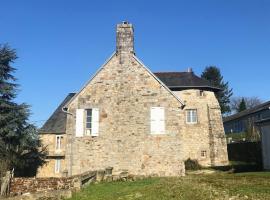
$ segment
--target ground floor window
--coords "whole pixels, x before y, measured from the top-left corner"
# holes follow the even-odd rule
[[[55,173],[60,173],[61,165],[61,159],[56,159],[55,162]]]
[[[207,154],[206,150],[202,150],[201,152],[201,156],[202,158],[206,158]]]

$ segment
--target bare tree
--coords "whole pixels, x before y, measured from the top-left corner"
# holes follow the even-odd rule
[[[230,103],[230,107],[232,112],[237,112],[237,111],[242,100],[243,98],[246,104],[246,108],[249,109],[254,107],[264,102],[259,98],[257,97],[232,97]]]

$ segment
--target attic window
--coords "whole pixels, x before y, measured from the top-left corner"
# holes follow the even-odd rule
[[[204,97],[202,96],[206,96],[205,95],[203,90],[199,90],[198,95],[199,96]]]

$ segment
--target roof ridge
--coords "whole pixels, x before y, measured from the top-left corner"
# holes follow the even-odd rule
[[[154,74],[157,73],[189,73],[191,72],[181,71],[159,71],[157,72],[153,72]]]

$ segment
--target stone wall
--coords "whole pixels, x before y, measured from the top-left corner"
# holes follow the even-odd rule
[[[74,187],[74,179],[72,178],[13,178],[11,183],[11,187],[10,189],[11,195],[27,193],[41,192],[42,191],[57,190],[70,189]]]
[[[73,190],[77,190],[81,189],[82,185],[86,184],[89,182],[96,181],[97,179],[97,175],[98,175],[97,171],[88,171],[84,173],[79,175],[69,177],[65,177],[59,178],[61,177],[37,178],[25,178],[23,177],[13,178],[11,182],[10,191],[10,195],[12,196],[27,193],[46,192],[56,190],[66,190],[68,189]],[[105,170],[104,170],[103,177],[106,175],[109,176],[112,174],[105,174]]]
[[[214,92],[205,90],[202,94],[199,89],[185,89],[187,90],[177,91],[174,93],[183,100],[185,103],[184,113],[188,109],[197,109],[198,121],[196,124],[190,124],[184,123],[184,129],[185,133],[183,138],[184,144],[185,159],[189,158],[198,160],[201,165],[205,166],[209,166],[224,165],[228,164],[227,149],[226,141],[225,136],[221,115],[220,108],[219,104],[215,96]],[[202,151],[206,151],[206,156],[202,157],[201,155]]]

